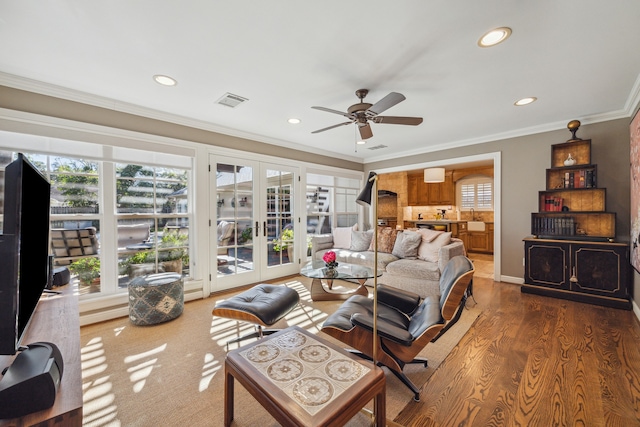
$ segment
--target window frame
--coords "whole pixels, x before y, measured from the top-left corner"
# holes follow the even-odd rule
[[[471,175],[461,179],[456,182],[456,205],[460,207],[461,210],[468,210],[472,209],[475,211],[493,211],[495,202],[494,183],[494,178],[486,175]],[[479,204],[479,192],[479,186],[485,186],[489,184],[490,192],[489,196],[490,200],[490,203]],[[463,186],[473,186],[473,206],[463,203]]]

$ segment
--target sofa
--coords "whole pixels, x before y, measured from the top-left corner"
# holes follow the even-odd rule
[[[378,272],[382,273],[377,282],[413,292],[424,298],[428,296],[439,296],[439,281],[444,268],[450,259],[459,255],[467,255],[463,243],[460,239],[452,238],[450,232],[437,231],[429,229],[416,229],[398,230],[388,227],[378,227]],[[313,260],[322,260],[325,253],[333,250],[336,254],[336,261],[366,266],[372,268],[374,260],[373,243],[373,230],[362,232],[355,227],[338,227],[333,229],[332,233],[311,236],[311,255]],[[370,279],[366,285],[372,285],[374,280]]]

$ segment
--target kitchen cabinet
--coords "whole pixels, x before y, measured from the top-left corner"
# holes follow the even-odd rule
[[[436,183],[426,184],[428,188],[427,195],[428,193],[428,205],[455,205],[455,197],[453,181],[453,172],[448,170],[445,174],[445,181],[441,183]]]
[[[423,175],[413,174],[407,176],[408,204],[410,206],[425,206],[429,204],[428,193],[428,189],[427,185],[424,181]]]
[[[409,174],[407,178],[408,206],[451,205],[455,205],[455,194],[453,180],[453,171],[445,171],[445,181],[442,183],[424,183],[424,174]]]
[[[486,223],[486,227],[485,231],[464,231],[459,234],[459,238],[463,241],[468,252],[472,252],[493,253],[494,244],[493,243],[494,234],[493,229],[494,223]]]
[[[525,282],[521,288],[522,292],[555,297],[618,308],[631,309],[630,294],[630,281],[631,275],[629,259],[629,245],[624,243],[596,242],[526,238],[525,243]]]

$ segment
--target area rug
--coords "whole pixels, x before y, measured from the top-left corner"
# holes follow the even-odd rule
[[[141,426],[166,425],[223,426],[224,360],[227,340],[253,330],[250,325],[212,316],[211,311],[217,300],[228,298],[237,292],[186,303],[184,313],[176,319],[163,324],[143,327],[132,325],[126,317],[81,328],[81,346],[84,410],[83,426]],[[296,325],[340,345],[339,341],[319,332],[324,320],[342,302],[338,301],[312,302],[309,293],[310,280],[299,276],[289,280],[277,282],[293,288],[300,294],[301,304],[274,327],[281,328]],[[419,356],[429,359],[429,366],[409,365],[404,369],[408,376],[419,387],[424,384],[468,330],[480,313],[480,309],[474,306],[464,310],[460,320],[436,342],[428,345]],[[235,426],[278,426],[277,422],[267,413],[243,387],[236,383],[235,392]],[[413,393],[393,375],[387,372],[387,419],[393,420],[405,406],[412,403]],[[353,427],[369,425],[369,417],[362,412],[347,424]]]

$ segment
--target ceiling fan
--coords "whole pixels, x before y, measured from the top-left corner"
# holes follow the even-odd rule
[[[349,107],[346,113],[328,108],[316,106],[311,107],[311,108],[341,115],[349,119],[349,121],[317,130],[311,133],[317,133],[353,123],[357,124],[362,139],[372,138],[373,134],[369,122],[378,123],[409,125],[419,125],[424,120],[420,117],[380,116],[379,114],[401,102],[406,99],[404,95],[393,91],[374,104],[365,103],[364,99],[368,93],[368,89],[359,89],[355,93],[360,100],[360,102]]]

